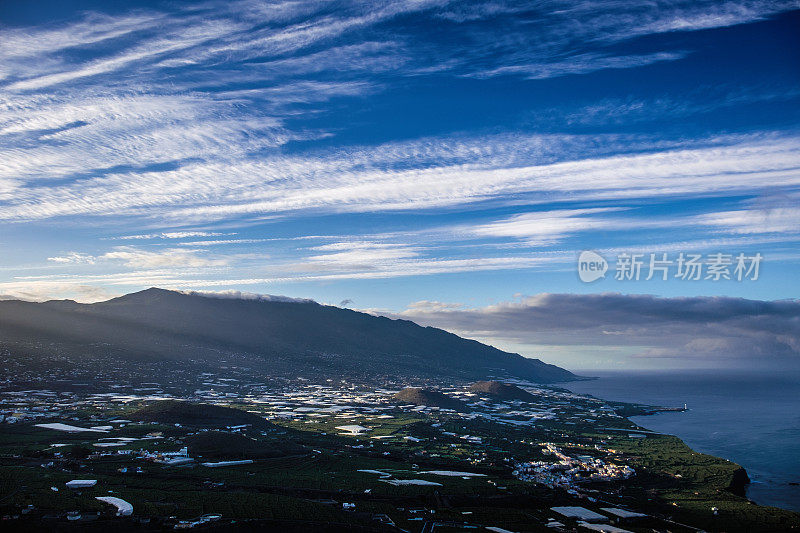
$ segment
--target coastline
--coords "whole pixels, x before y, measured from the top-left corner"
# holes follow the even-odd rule
[[[732,494],[746,499],[751,503],[758,504],[747,498],[746,491],[751,482],[750,478],[747,472],[746,468],[733,462],[726,458],[708,454],[704,454],[734,465],[737,467],[733,472],[728,489]],[[681,412],[689,411],[687,407],[681,408],[669,408],[654,406],[647,406],[640,404],[630,404],[632,408],[644,411],[634,416],[652,416],[660,413]],[[637,423],[626,416],[626,419],[649,434],[663,434],[654,432]],[[702,453],[693,449],[687,444],[677,435],[668,435],[678,439],[694,453]],[[766,505],[762,507],[774,507]]]
[[[755,531],[774,532],[800,529],[800,513],[774,506],[758,504],[745,495],[750,481],[747,471],[744,467],[725,458],[697,451],[674,434],[652,432],[646,427],[625,417],[636,427],[630,433],[636,432],[647,437],[630,439],[627,444],[620,444],[617,438],[614,446],[637,459],[632,464],[637,471],[637,481],[632,488],[626,491],[625,496],[636,501],[636,507],[679,525],[690,523],[709,531]],[[755,523],[759,529],[752,529]]]
[[[719,372],[677,372],[601,372],[596,380],[561,384],[565,389],[578,394],[586,394],[609,401],[638,407],[629,407],[626,417],[639,426],[648,430],[677,436],[694,450],[740,464],[752,482],[746,486],[746,497],[760,505],[800,512],[800,489],[796,484],[800,479],[800,458],[792,452],[800,427],[800,418],[794,412],[796,389],[800,389],[800,382],[791,374]],[[669,405],[688,403],[688,411],[678,408],[663,409],[657,405]]]

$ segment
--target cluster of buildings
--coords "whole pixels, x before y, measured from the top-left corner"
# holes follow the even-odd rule
[[[543,454],[553,456],[556,461],[539,461],[519,462],[515,464],[513,474],[519,480],[542,484],[552,488],[560,488],[572,492],[581,484],[590,481],[616,481],[627,479],[636,474],[635,470],[627,465],[621,465],[595,457],[587,455],[568,455],[552,442],[541,443]]]
[[[515,464],[513,473],[519,480],[539,483],[552,488],[561,488],[567,490],[573,490],[585,481],[614,481],[627,479],[636,474],[635,470],[627,465],[621,465],[588,455],[569,456],[553,443],[542,443],[542,454],[554,456],[555,461],[540,461],[522,462]]]

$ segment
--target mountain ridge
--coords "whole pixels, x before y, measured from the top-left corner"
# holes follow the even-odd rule
[[[354,373],[427,377],[440,376],[468,379],[493,376],[517,377],[539,382],[565,381],[578,378],[574,374],[536,359],[528,359],[437,328],[421,326],[408,320],[388,318],[303,300],[223,298],[151,288],[96,303],[84,304],[62,300],[35,303],[16,300],[0,301],[0,339],[6,347],[24,345],[36,355],[42,344],[53,343],[69,353],[110,354],[132,360],[204,361],[209,363],[229,356],[260,370],[268,369],[277,374],[330,372],[334,376]]]

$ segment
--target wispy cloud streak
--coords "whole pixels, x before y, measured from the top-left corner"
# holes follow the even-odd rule
[[[647,3],[548,0],[536,3],[511,1],[383,0],[373,2],[211,0],[205,2],[153,4],[140,8],[107,6],[29,27],[5,25],[0,29],[0,223],[8,227],[79,228],[82,236],[19,267],[29,274],[0,282],[0,290],[22,293],[38,284],[37,295],[61,289],[82,298],[145,285],[192,288],[353,279],[375,279],[444,273],[563,267],[580,235],[675,227],[675,217],[641,217],[635,207],[692,199],[717,199],[721,205],[694,209],[682,222],[686,235],[661,239],[663,244],[723,242],[787,242],[799,220],[791,201],[760,205],[751,198],[793,198],[800,186],[800,135],[790,126],[703,129],[677,134],[640,128],[613,130],[613,126],[652,123],[667,117],[686,117],[747,103],[790,102],[798,97],[795,90],[723,88],[705,99],[658,94],[605,97],[539,110],[535,88],[561,82],[565,88],[600,71],[651,71],[688,63],[701,51],[687,37],[698,31],[757,22],[800,7],[797,1],[671,0]],[[465,107],[464,128],[441,123],[436,105],[475,87],[531,88],[530,111],[517,122],[492,107],[503,127],[481,122],[483,110]],[[458,220],[410,223],[405,234],[359,229],[354,219],[405,217],[409,214],[464,215]],[[349,221],[321,238],[284,230],[299,219]],[[435,103],[417,102],[417,88],[427,88]],[[281,229],[247,231],[268,220]],[[329,233],[303,225],[301,232]],[[93,283],[112,289],[92,292]]]

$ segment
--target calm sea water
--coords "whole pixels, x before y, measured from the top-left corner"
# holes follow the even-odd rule
[[[732,460],[745,467],[752,481],[747,493],[748,497],[758,503],[800,511],[800,487],[789,483],[800,483],[800,372],[781,373],[737,372],[592,372],[580,374],[598,376],[597,380],[564,384],[564,388],[613,401],[624,401],[671,407],[689,406],[689,411],[681,413],[667,413],[631,418],[638,424],[655,431],[677,435],[695,450]]]

